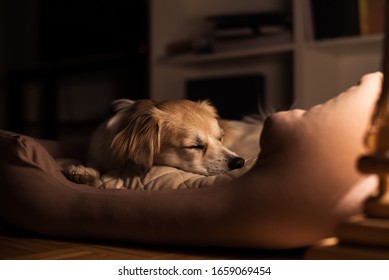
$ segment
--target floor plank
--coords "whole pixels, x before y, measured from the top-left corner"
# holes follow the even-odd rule
[[[92,242],[44,238],[23,232],[0,225],[0,259],[22,260],[125,260],[198,260],[221,259],[301,259],[304,253],[304,248],[293,250],[280,251],[218,248],[196,248],[145,246],[146,245],[109,242]]]

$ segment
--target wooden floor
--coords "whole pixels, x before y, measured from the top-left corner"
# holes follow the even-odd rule
[[[153,247],[119,243],[93,243],[68,240],[63,240],[47,239],[18,231],[4,226],[0,226],[0,259],[22,260],[51,260],[55,259],[68,260],[120,260],[124,259],[129,260],[160,260],[164,259],[173,260],[197,260],[230,259],[301,259],[304,253],[304,249],[281,251],[253,250],[245,250],[218,248],[201,248]]]

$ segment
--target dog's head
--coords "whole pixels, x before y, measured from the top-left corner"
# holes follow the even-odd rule
[[[158,103],[150,100],[142,100],[135,102],[124,100],[119,100],[115,102],[117,114],[115,121],[118,122],[117,131],[113,138],[110,148],[113,154],[122,165],[130,164],[134,166],[141,172],[146,172],[154,165],[163,165],[175,167],[187,171],[204,175],[215,175],[244,166],[244,160],[228,149],[223,144],[224,131],[220,128],[216,111],[207,101],[195,102],[187,100],[166,101]]]

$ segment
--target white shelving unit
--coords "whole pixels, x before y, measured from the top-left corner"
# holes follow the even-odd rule
[[[364,73],[380,70],[382,36],[357,37],[315,41],[306,39],[307,29],[311,29],[310,22],[305,13],[305,0],[243,0],[239,1],[231,0],[151,0],[151,40],[152,44],[151,57],[151,97],[158,100],[185,98],[185,81],[192,78],[248,73],[262,73],[266,78],[266,91],[267,106],[276,109],[283,109],[285,101],[292,97],[294,101],[293,107],[306,108],[322,102],[336,95],[348,87],[356,83]],[[230,52],[223,52],[205,55],[183,55],[171,58],[166,58],[164,48],[170,41],[196,35],[202,27],[202,19],[207,16],[216,14],[275,10],[292,12],[293,18],[293,42]]]
[[[293,43],[284,44],[267,46],[259,48],[237,50],[231,51],[221,52],[217,52],[213,54],[207,55],[186,54],[170,57],[162,57],[160,61],[162,63],[174,65],[179,66],[185,66],[203,63],[212,62],[217,62],[234,59],[256,57],[268,55],[275,55],[283,53],[288,53],[293,51]]]

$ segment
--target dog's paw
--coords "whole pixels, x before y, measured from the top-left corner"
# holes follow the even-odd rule
[[[69,180],[70,180],[76,183],[90,185],[90,186],[94,186],[97,180],[100,176],[100,173],[95,169],[86,167],[82,165],[70,165],[65,169],[65,173]]]

